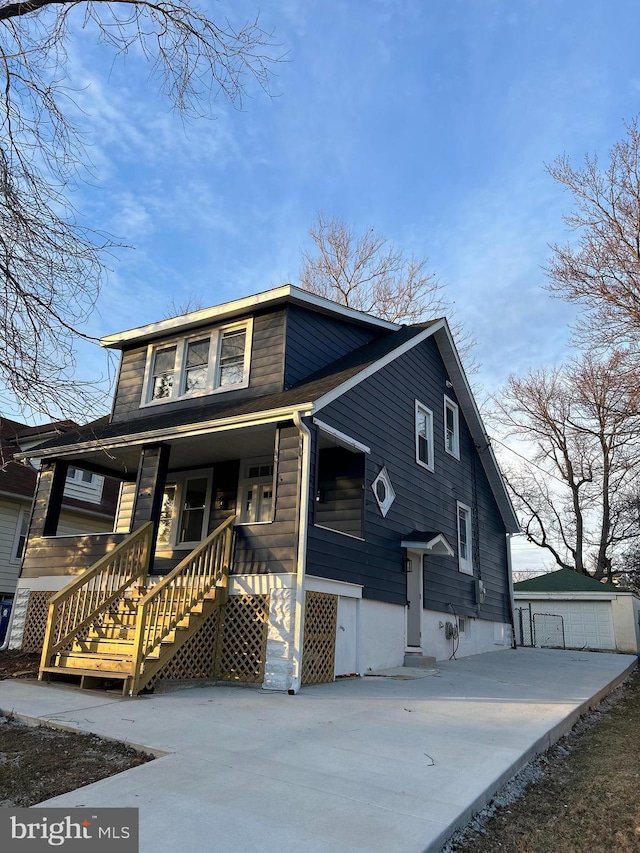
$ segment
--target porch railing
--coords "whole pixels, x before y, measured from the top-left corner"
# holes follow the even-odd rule
[[[136,686],[135,682],[140,678],[144,659],[161,645],[163,640],[169,636],[214,587],[226,587],[232,552],[234,515],[217,528],[169,574],[152,589],[138,604],[134,650],[133,689],[135,693]]]
[[[50,599],[48,618],[41,661],[41,669],[51,666],[55,654],[68,645],[135,582],[144,580],[148,571],[153,524],[149,521],[133,533]]]

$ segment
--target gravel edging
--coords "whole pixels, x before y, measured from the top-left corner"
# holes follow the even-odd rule
[[[562,737],[546,751],[537,755],[503,786],[480,811],[474,814],[467,825],[457,830],[440,849],[440,853],[456,853],[461,847],[486,834],[488,821],[501,809],[511,805],[525,794],[529,786],[543,779],[553,772],[555,765],[569,755],[578,747],[583,736],[613,708],[621,703],[626,697],[630,676],[613,690],[594,708],[582,715],[567,734]]]

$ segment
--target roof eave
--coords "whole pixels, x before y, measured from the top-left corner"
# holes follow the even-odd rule
[[[244,315],[256,309],[288,303],[297,304],[350,321],[391,331],[401,328],[399,324],[393,323],[341,305],[333,301],[289,284],[280,287],[211,307],[103,337],[99,344],[105,348],[122,349],[125,345],[142,344],[156,338],[178,332],[182,333],[212,322],[220,322]]]
[[[36,457],[40,459],[51,458],[63,458],[87,451],[99,449],[112,449],[125,446],[133,446],[154,440],[170,441],[209,433],[258,425],[262,423],[272,423],[291,418],[296,413],[306,416],[312,414],[314,403],[308,402],[282,408],[260,411],[246,415],[241,418],[234,416],[178,426],[173,428],[164,428],[137,433],[133,435],[128,433],[122,435],[104,438],[98,438],[74,444],[34,450],[23,454],[16,458],[25,459]]]

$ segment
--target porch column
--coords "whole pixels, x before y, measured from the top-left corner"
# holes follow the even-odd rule
[[[65,484],[68,468],[68,463],[62,460],[42,461],[39,472],[29,530],[29,538],[56,535],[60,515]]]
[[[170,448],[168,444],[160,443],[143,447],[140,458],[136,484],[136,489],[132,517],[131,531],[134,531],[147,521],[152,521],[154,526],[153,532],[150,567],[152,567],[161,509],[169,462]]]

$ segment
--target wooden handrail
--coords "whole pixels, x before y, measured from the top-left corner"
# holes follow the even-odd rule
[[[53,656],[76,637],[133,584],[146,576],[148,570],[153,523],[147,522],[51,598],[41,660],[41,669],[50,666]]]
[[[235,516],[231,516],[222,523],[217,528],[180,562],[177,566],[149,591],[145,597],[138,604],[139,607],[143,606],[160,594],[165,587],[170,585],[174,579],[181,575],[186,567],[204,551],[208,548],[209,544],[226,529],[232,526],[236,520]]]
[[[211,589],[226,580],[231,560],[233,532],[232,528],[236,518],[232,515],[220,525],[186,557],[138,603],[134,646],[131,693],[135,694],[139,688],[144,660],[193,610],[194,606],[201,602]]]

